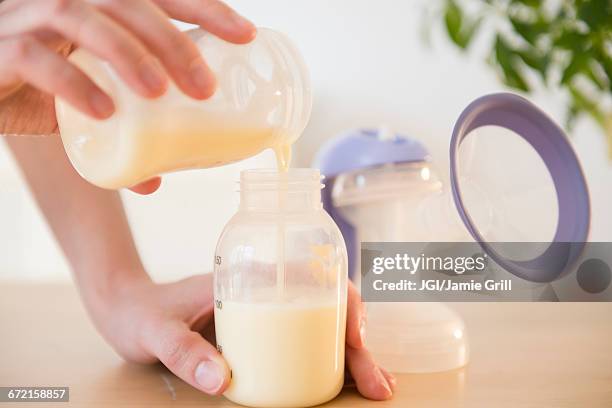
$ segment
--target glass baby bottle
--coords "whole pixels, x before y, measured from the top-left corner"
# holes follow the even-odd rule
[[[184,95],[173,83],[161,98],[147,99],[136,94],[122,82],[110,65],[83,49],[77,49],[70,57],[71,62],[81,69],[112,97],[116,106],[116,113],[107,120],[95,120],[78,111],[61,99],[56,98],[56,114],[63,143],[68,156],[75,169],[88,181],[100,187],[114,189],[131,186],[163,173],[185,169],[214,167],[248,158],[268,148],[275,149],[281,166],[287,165],[290,146],[301,133],[310,115],[311,99],[309,76],[301,55],[286,36],[270,29],[259,28],[256,38],[250,43],[241,45],[231,44],[199,29],[188,32],[216,77],[217,88],[213,96],[206,100],[196,100]]]
[[[214,269],[215,323],[218,348],[228,363],[232,373],[231,382],[224,395],[236,403],[257,407],[305,407],[321,404],[335,397],[343,386],[347,283],[347,261],[346,248],[340,231],[322,207],[320,172],[314,169],[292,169],[285,173],[274,170],[248,170],[241,173],[239,210],[227,224],[217,244]]]

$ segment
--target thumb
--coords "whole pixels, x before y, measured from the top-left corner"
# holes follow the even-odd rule
[[[223,393],[229,384],[230,372],[228,365],[213,345],[208,342],[198,333],[190,330],[185,323],[175,320],[158,323],[149,333],[143,333],[143,345],[150,353],[154,355],[171,371],[180,378],[196,388],[208,394],[219,395]]]

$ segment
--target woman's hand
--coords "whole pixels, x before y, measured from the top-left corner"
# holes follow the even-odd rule
[[[102,334],[126,360],[144,363],[160,361],[179,377],[203,392],[214,395],[222,394],[230,383],[229,367],[214,345],[214,328],[212,274],[193,277],[171,284],[155,284],[146,278],[133,280],[130,284],[122,283],[120,291],[111,291],[108,299],[94,306],[96,302],[88,302],[95,322]],[[365,316],[364,309],[356,289],[351,285],[349,289],[348,300],[346,365],[360,393],[368,399],[383,400],[391,397],[395,383],[393,376],[377,366],[364,345]]]
[[[128,86],[143,97],[153,98],[165,93],[169,77],[186,94],[197,99],[204,99],[211,96],[215,89],[215,78],[188,35],[180,31],[169,21],[170,17],[199,25],[208,31],[230,42],[245,43],[253,39],[256,32],[255,26],[218,0],[0,0],[0,133],[13,134],[27,134],[50,133],[56,129],[52,95],[61,97],[80,111],[95,118],[104,119],[112,115],[115,108],[112,100],[89,78],[66,58],[74,47],[82,47],[110,63]],[[145,194],[157,190],[160,180],[156,178],[133,188],[137,192]]]
[[[165,92],[169,75],[183,92],[194,98],[203,99],[211,96],[215,88],[215,79],[196,47],[186,34],[180,31],[169,21],[170,17],[197,24],[225,40],[237,43],[249,42],[255,36],[255,27],[219,0],[87,0],[4,0],[0,5],[0,97],[10,94],[26,82],[39,89],[63,98],[84,113],[102,119],[109,117],[114,111],[113,101],[89,78],[57,52],[68,44],[84,48],[110,63],[126,84],[143,97],[154,98]]]

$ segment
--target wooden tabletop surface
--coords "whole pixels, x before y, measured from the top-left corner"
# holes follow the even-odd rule
[[[451,305],[465,318],[471,347],[471,361],[466,368],[443,373],[412,375],[398,375],[398,389],[393,400],[382,402],[365,401],[351,388],[345,389],[340,396],[325,406],[339,407],[556,407],[612,408],[612,303],[587,304],[583,303],[472,303]],[[37,285],[2,283],[0,287],[0,386],[70,386],[70,403],[17,404],[0,403],[0,407],[108,407],[121,408],[152,407],[229,407],[234,405],[221,397],[208,397],[187,385],[160,366],[141,366],[124,363],[98,335],[87,318],[74,289],[67,285]]]

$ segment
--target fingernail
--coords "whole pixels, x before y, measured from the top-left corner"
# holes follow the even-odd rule
[[[383,368],[381,367],[378,368],[383,372],[383,374],[387,381],[390,386],[391,389],[394,390],[397,384],[397,381],[394,375],[389,372]]]
[[[383,386],[386,391],[386,397],[390,397],[392,395],[392,391],[390,386],[381,370],[377,368],[377,378],[379,383]]]
[[[190,66],[189,71],[190,77],[193,85],[199,92],[202,97],[207,98],[213,95],[215,90],[216,85],[214,77],[211,71],[207,67],[203,61],[197,58]]]
[[[222,387],[224,380],[224,373],[221,367],[215,362],[208,360],[209,361],[204,361],[198,364],[195,371],[195,378],[197,383],[201,386],[203,390],[209,393],[215,393]]]
[[[366,320],[365,316],[363,316],[360,321],[360,323],[359,332],[362,346],[365,346],[366,340]]]
[[[102,118],[107,118],[111,116],[114,112],[115,108],[112,99],[105,94],[99,91],[93,91],[89,96],[89,103],[91,107],[98,116]]]
[[[165,91],[167,80],[165,72],[158,61],[152,57],[147,57],[142,63],[140,69],[140,76],[146,87],[153,93],[157,94]]]
[[[395,388],[397,384],[397,380],[394,375],[389,373],[387,380],[392,389],[394,389]]]

